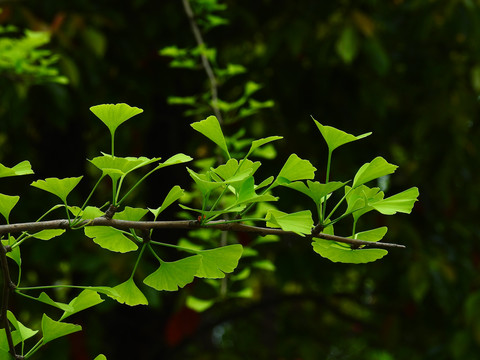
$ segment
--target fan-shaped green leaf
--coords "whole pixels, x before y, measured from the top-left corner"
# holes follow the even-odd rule
[[[31,168],[31,165],[29,161],[23,161],[11,168],[6,167],[2,164],[0,164],[0,178],[6,177],[17,176],[32,174],[34,173]]]
[[[215,300],[207,300],[201,299],[191,296],[187,296],[186,302],[186,306],[191,309],[197,312],[202,312],[206,310],[212,306],[215,302]]]
[[[45,292],[42,292],[36,300],[40,302],[44,303],[62,310],[65,311],[72,311],[73,309],[70,305],[52,300]]]
[[[282,180],[286,183],[292,182],[298,180],[313,179],[316,169],[308,160],[304,160],[300,158],[295,154],[292,154],[287,160],[281,170],[272,186],[277,186],[281,184]]]
[[[70,316],[81,311],[99,304],[104,301],[97,292],[89,289],[84,289],[80,294],[70,301],[69,306],[71,309],[65,311],[60,320],[61,321]]]
[[[268,143],[278,140],[283,139],[283,137],[281,136],[271,136],[269,137],[260,139],[252,141],[251,146],[246,156],[247,157],[253,153],[256,149]]]
[[[148,301],[144,295],[136,285],[133,279],[132,278],[112,288],[119,294],[113,298],[120,303],[124,303],[129,306],[144,305],[148,305]]]
[[[93,360],[107,360],[106,356],[102,354],[100,354]]]
[[[160,160],[162,158],[154,158],[150,159],[145,157],[120,157],[114,156],[107,154],[103,154],[102,156],[96,157],[89,161],[95,166],[102,171],[103,174],[115,179],[125,176],[129,173],[139,168]]]
[[[413,187],[400,193],[376,202],[370,202],[369,205],[376,210],[383,214],[388,215],[392,215],[398,212],[410,214],[412,210],[415,202],[416,202],[419,195],[419,191],[417,187]]]
[[[291,231],[297,233],[298,235],[305,236],[305,234],[310,234],[313,227],[313,223],[312,214],[309,210],[306,210],[289,214],[282,212],[278,210],[269,210],[266,217],[267,221],[267,226],[272,227],[279,227],[285,231]]]
[[[324,197],[339,189],[344,186],[347,182],[328,182],[326,185],[316,181],[314,182],[309,180],[307,181],[308,187],[305,183],[297,181],[290,183],[286,183],[282,186],[285,186],[291,188],[303,193],[312,199],[317,205],[323,202]]]
[[[81,331],[82,327],[79,325],[61,322],[53,320],[45,314],[43,314],[41,325],[43,336],[43,345],[51,341],[60,337],[68,335],[75,332]]]
[[[326,240],[316,240],[312,244],[314,251],[333,262],[350,263],[358,264],[372,262],[384,257],[389,251],[382,249],[351,249],[348,245]]]
[[[226,273],[231,273],[237,266],[243,251],[243,247],[239,244],[235,244],[214,249],[198,251],[202,258],[201,264],[196,274],[197,277],[204,278],[224,278]]]
[[[10,311],[7,310],[7,317],[10,322],[17,331],[18,334],[20,339],[20,343],[32,337],[38,333],[38,330],[33,330],[25,326],[20,322],[16,319],[15,315]]]
[[[231,154],[229,154],[225,139],[218,120],[215,116],[209,116],[207,119],[197,122],[191,124],[192,128],[199,132],[211,140],[221,148],[227,155],[229,159]]]
[[[48,178],[44,180],[37,180],[30,185],[51,193],[57,196],[66,204],[66,199],[69,193],[76,187],[83,177],[84,176],[74,177],[60,179],[58,178]]]
[[[138,221],[142,218],[148,213],[148,209],[138,208],[134,208],[127,206],[126,206],[123,211],[119,212],[116,212],[113,217],[113,219],[118,220]]]
[[[118,126],[132,117],[143,112],[143,110],[139,108],[130,106],[124,103],[117,104],[103,104],[90,107],[90,109],[109,129],[112,135],[114,134]]]
[[[62,235],[65,231],[64,229],[46,229],[39,232],[32,234],[32,237],[42,240],[49,240],[55,237]]]
[[[316,120],[312,117],[317,127],[321,133],[327,144],[330,153],[337,148],[341,146],[350,142],[356,141],[371,135],[371,132],[356,136],[347,133],[343,131],[330,126],[325,126],[321,124]]]
[[[162,212],[169,206],[184,195],[184,191],[180,186],[176,185],[169,192],[160,207],[156,209],[149,209],[154,215],[156,219],[161,212]]]
[[[383,199],[384,193],[378,187],[370,188],[364,185],[362,185],[352,190],[349,186],[345,187],[346,196],[346,200],[348,205],[345,214],[353,213],[352,214],[355,220],[356,220],[362,215],[374,209],[372,208],[374,207],[368,206],[369,202],[375,202]]]
[[[111,227],[101,226],[96,227],[90,226],[86,226],[84,230],[85,235],[90,238],[101,247],[111,251],[123,253],[137,250],[138,246],[131,240],[126,237],[123,232],[117,229]]]
[[[182,288],[193,281],[196,273],[200,266],[202,259],[201,255],[196,255],[172,262],[162,262],[160,266],[156,271],[145,278],[143,282],[147,285],[159,291],[165,290],[168,291],[177,291],[179,287]]]
[[[249,176],[244,182],[243,181],[237,191],[237,198],[235,204],[246,204],[250,203],[259,202],[278,201],[278,198],[268,194],[260,195],[256,194],[255,189],[254,180],[253,176]]]
[[[381,228],[377,228],[361,232],[355,234],[354,239],[359,239],[359,240],[376,242],[382,240],[386,233],[387,233],[388,229],[387,227],[379,227]]]
[[[164,162],[159,164],[155,169],[156,170],[160,169],[164,167],[178,164],[188,162],[194,159],[191,158],[191,157],[182,153],[181,153],[174,155],[169,158]]]
[[[19,196],[13,196],[2,194],[0,194],[0,212],[8,222],[10,213],[14,206],[16,205],[20,198]]]
[[[364,164],[358,171],[354,179],[352,187],[355,188],[370,181],[392,173],[399,167],[389,163],[383,158],[381,157],[377,157],[369,163]]]

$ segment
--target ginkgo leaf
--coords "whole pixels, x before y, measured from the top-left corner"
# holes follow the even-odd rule
[[[31,236],[37,239],[44,240],[49,240],[55,237],[62,235],[65,231],[64,229],[46,229],[39,232],[32,234]]]
[[[59,302],[57,302],[52,299],[44,292],[42,292],[36,300],[40,302],[44,303],[62,310],[65,311],[71,311],[73,310],[71,306],[67,304]]]
[[[81,311],[99,304],[104,301],[97,292],[89,289],[85,289],[78,295],[70,301],[69,305],[70,309],[66,310],[60,319],[61,321],[70,316]]]
[[[201,264],[196,274],[197,277],[204,278],[209,278],[216,279],[225,277],[225,273],[232,273],[237,266],[243,251],[243,247],[239,244],[235,244],[208,250],[202,250],[198,253],[202,258]]]
[[[172,262],[161,262],[160,266],[156,271],[145,278],[143,282],[147,285],[159,291],[165,290],[166,291],[177,291],[179,287],[182,288],[193,281],[196,273],[200,266],[202,259],[201,255],[195,255]]]
[[[353,181],[352,187],[355,188],[370,181],[392,173],[399,167],[389,163],[382,157],[377,157],[369,163],[364,164],[357,172]]]
[[[169,166],[187,162],[188,162],[194,159],[191,157],[182,153],[181,153],[174,155],[169,158],[164,162],[159,164],[155,169],[156,170]]]
[[[285,186],[296,190],[303,193],[309,197],[318,205],[323,201],[324,197],[339,189],[344,186],[347,182],[329,182],[325,184],[320,183],[316,181],[315,182],[308,180],[307,182],[308,186],[304,183],[299,181],[288,183],[282,184]]]
[[[276,186],[280,184],[281,179],[286,179],[286,183],[292,182],[298,180],[302,180],[313,179],[316,169],[308,160],[304,160],[300,158],[295,154],[291,154],[282,168],[275,181],[272,186]]]
[[[214,116],[209,116],[207,119],[197,122],[191,124],[191,127],[205,136],[211,140],[216,144],[227,154],[228,158],[230,158],[230,154],[229,154],[224,135],[221,129],[218,119]]]
[[[23,161],[11,168],[6,167],[2,164],[0,164],[0,178],[6,177],[17,176],[32,174],[34,173],[31,168],[31,165],[29,161]]]
[[[410,214],[412,210],[414,205],[417,200],[419,195],[419,191],[417,187],[414,187],[397,194],[379,201],[369,203],[370,206],[381,213],[385,215],[392,215],[398,212]]]
[[[112,135],[112,137],[119,125],[126,121],[132,117],[143,112],[143,109],[132,107],[127,104],[123,103],[117,104],[103,104],[90,107],[90,109],[109,129]]]
[[[66,199],[68,195],[78,184],[83,177],[84,176],[79,177],[73,177],[60,179],[58,178],[48,178],[44,180],[39,180],[35,181],[30,185],[51,193],[57,196],[66,204]]]
[[[14,206],[16,205],[20,198],[19,196],[13,196],[2,194],[0,194],[0,212],[8,222],[10,213]]]
[[[118,295],[113,298],[120,303],[124,303],[129,306],[144,305],[148,305],[148,301],[144,295],[136,285],[132,277],[126,281],[118,285],[113,288],[117,293]]]
[[[251,146],[246,156],[244,157],[247,157],[253,153],[256,149],[268,143],[278,140],[283,139],[283,137],[281,136],[271,136],[269,137],[260,139],[252,141]]]
[[[111,227],[103,226],[86,226],[84,230],[85,235],[90,238],[101,247],[111,251],[123,253],[137,250],[138,247],[133,241],[126,237],[122,231]]]
[[[107,360],[106,356],[104,354],[100,354],[93,360]]]
[[[291,231],[297,233],[298,235],[305,236],[305,234],[310,234],[313,227],[313,222],[312,215],[311,211],[307,210],[302,211],[289,214],[282,212],[278,210],[269,210],[266,216],[267,224],[268,227],[279,227],[285,231]]]
[[[186,302],[186,306],[191,309],[197,312],[202,312],[206,310],[215,304],[215,300],[210,299],[208,300],[201,299],[191,296],[187,296]]]
[[[82,327],[79,325],[67,323],[56,321],[50,318],[45,314],[43,314],[41,325],[43,336],[43,345],[51,341],[60,337],[68,335],[75,332],[81,331]]]
[[[148,213],[148,209],[138,208],[134,208],[127,206],[126,206],[123,211],[119,212],[116,212],[113,217],[113,219],[118,220],[138,221],[142,218]]]
[[[237,199],[235,204],[244,204],[256,202],[260,202],[277,201],[278,198],[268,194],[258,195],[255,191],[254,179],[251,175],[241,184],[237,191]]]
[[[384,226],[384,227],[377,228],[361,232],[355,234],[354,239],[359,239],[359,240],[376,242],[381,240],[384,237],[388,230],[388,228]]]
[[[95,166],[102,171],[102,174],[110,176],[112,179],[116,179],[126,175],[131,172],[137,169],[152,163],[160,160],[162,158],[154,158],[150,159],[145,157],[121,157],[113,156],[109,154],[102,154],[102,156],[96,157],[89,161]]]
[[[370,205],[369,207],[369,202],[375,202],[383,199],[384,193],[378,187],[370,188],[364,185],[362,185],[354,189],[347,186],[345,188],[347,207],[345,214],[351,213],[356,221],[362,215],[374,209]]]
[[[27,327],[17,320],[15,316],[11,311],[7,310],[7,317],[10,322],[17,331],[17,334],[18,332],[20,338],[20,342],[22,342],[32,337],[38,333],[38,330],[33,330]]]
[[[254,174],[256,170],[260,167],[261,163],[259,162],[253,162],[247,159],[239,163],[237,159],[229,159],[226,163],[221,165],[214,169],[213,168],[214,173],[220,176],[222,181],[224,181],[233,178],[234,176],[238,178],[240,174],[240,179],[244,178],[244,173],[248,176]]]
[[[312,243],[314,251],[333,262],[350,263],[358,264],[372,262],[384,257],[389,251],[382,249],[371,248],[365,249],[351,249],[348,245],[326,240],[317,240]]]
[[[321,124],[316,120],[312,117],[317,127],[321,133],[327,144],[330,153],[337,148],[347,143],[362,139],[372,134],[371,132],[356,136],[347,133],[343,131],[330,126],[325,126]]]
[[[160,207],[156,209],[149,209],[154,215],[156,219],[161,212],[162,212],[169,206],[184,195],[184,191],[180,186],[176,185],[169,192]]]

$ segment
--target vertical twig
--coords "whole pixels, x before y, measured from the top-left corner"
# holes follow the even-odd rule
[[[212,108],[216,117],[220,123],[224,122],[218,107],[218,84],[215,76],[209,61],[207,57],[204,52],[200,53],[202,64],[209,79],[210,83],[212,98]],[[197,24],[195,20],[195,16],[191,7],[189,0],[182,0],[185,11],[189,20],[190,25],[195,38],[198,45],[200,49],[204,48],[205,44],[202,36]]]
[[[11,280],[8,266],[6,253],[7,253],[6,249],[4,245],[0,243],[0,262],[2,271],[3,283],[2,297],[2,301],[0,309],[0,328],[5,328],[8,343],[10,352],[15,359],[19,359],[15,351],[15,347],[13,343],[10,326],[9,325],[7,315],[8,306],[9,300],[10,291],[16,287]]]

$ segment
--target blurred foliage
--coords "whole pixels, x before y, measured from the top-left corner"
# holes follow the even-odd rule
[[[248,278],[254,299],[230,300],[199,314],[183,307],[184,293],[152,297],[153,309],[132,309],[109,303],[89,317],[73,319],[84,324],[86,338],[76,337],[48,349],[52,359],[71,350],[71,359],[87,359],[102,349],[110,358],[223,359],[476,359],[480,345],[480,281],[479,171],[480,13],[479,1],[380,0],[342,1],[228,0],[223,14],[229,24],[212,28],[205,36],[206,44],[217,50],[217,60],[224,68],[230,63],[240,64],[248,70],[220,88],[220,94],[241,94],[246,80],[265,84],[257,95],[275,101],[275,106],[241,122],[255,139],[272,133],[286,137],[277,147],[278,158],[286,158],[290,147],[323,169],[326,161],[326,147],[318,142],[310,114],[321,122],[357,134],[372,130],[375,135],[352,154],[345,148],[336,154],[335,178],[348,178],[354,164],[363,163],[378,153],[401,166],[397,176],[388,184],[392,191],[418,185],[421,197],[412,215],[388,220],[389,241],[406,244],[408,250],[395,252],[376,264],[349,266],[329,263],[311,252],[310,244],[287,239],[257,249],[275,264],[276,272],[257,272]],[[9,166],[28,158],[38,176],[77,176],[85,171],[74,167],[99,150],[106,151],[108,140],[87,110],[91,105],[124,102],[147,109],[133,130],[118,133],[119,154],[167,157],[181,151],[196,157],[208,156],[210,150],[190,130],[181,108],[167,105],[169,96],[188,96],[202,92],[208,81],[202,73],[169,68],[169,59],[157,51],[173,44],[183,48],[196,46],[180,1],[135,1],[125,2],[49,1],[1,2],[0,26],[15,25],[18,29],[47,30],[52,38],[46,48],[59,56],[60,73],[68,77],[70,85],[48,84],[30,86],[25,96],[19,96],[10,79],[0,76],[0,161]],[[24,274],[33,284],[53,272],[69,280],[99,282],[112,277],[122,278],[133,259],[126,256],[101,258],[81,239],[30,249],[32,271]],[[173,185],[187,181],[186,172],[173,173],[169,184],[160,184],[153,179],[136,198],[149,207]],[[35,218],[37,203],[25,204],[30,213],[16,214],[18,221]],[[131,318],[143,322],[146,330],[124,328]],[[287,190],[284,195],[302,210],[302,200]],[[65,139],[65,143],[50,143],[51,134]],[[232,124],[226,131],[234,135],[240,125]],[[383,226],[382,219],[370,218],[373,225]],[[239,234],[244,245],[255,240]],[[178,239],[178,232],[169,232],[165,238]]]

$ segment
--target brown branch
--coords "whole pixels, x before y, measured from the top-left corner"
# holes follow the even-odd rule
[[[187,229],[212,228],[224,231],[243,232],[255,233],[261,236],[271,235],[288,236],[301,236],[293,232],[275,228],[270,228],[247,225],[236,222],[227,222],[223,220],[213,221],[202,225],[198,221],[190,220],[158,221],[133,221],[109,219],[103,217],[99,217],[94,219],[80,222],[76,227],[87,226],[110,226],[122,230],[136,229],[141,230],[166,229]],[[20,223],[5,225],[0,225],[0,236],[9,233],[17,233],[27,231],[32,233],[47,229],[71,229],[68,220],[63,219],[38,222]],[[388,243],[366,241],[321,233],[304,236],[308,239],[316,238],[344,243],[356,246],[366,246],[376,248],[405,248],[404,245]]]
[[[202,48],[204,48],[205,44],[199,28],[195,20],[195,16],[191,7],[189,0],[182,0],[185,11],[189,20],[190,25],[196,41],[200,49],[200,54],[203,68],[204,68],[210,82],[210,86],[212,95],[212,108],[216,116],[220,123],[224,122],[223,121],[220,111],[218,107],[218,84],[212,68],[209,61]]]
[[[2,301],[0,309],[0,327],[5,329],[10,354],[16,359],[19,358],[16,353],[7,316],[8,306],[10,293],[15,287],[11,279],[7,262],[7,257],[6,255],[7,251],[6,247],[0,244],[0,263],[2,271],[3,282],[2,297]]]

